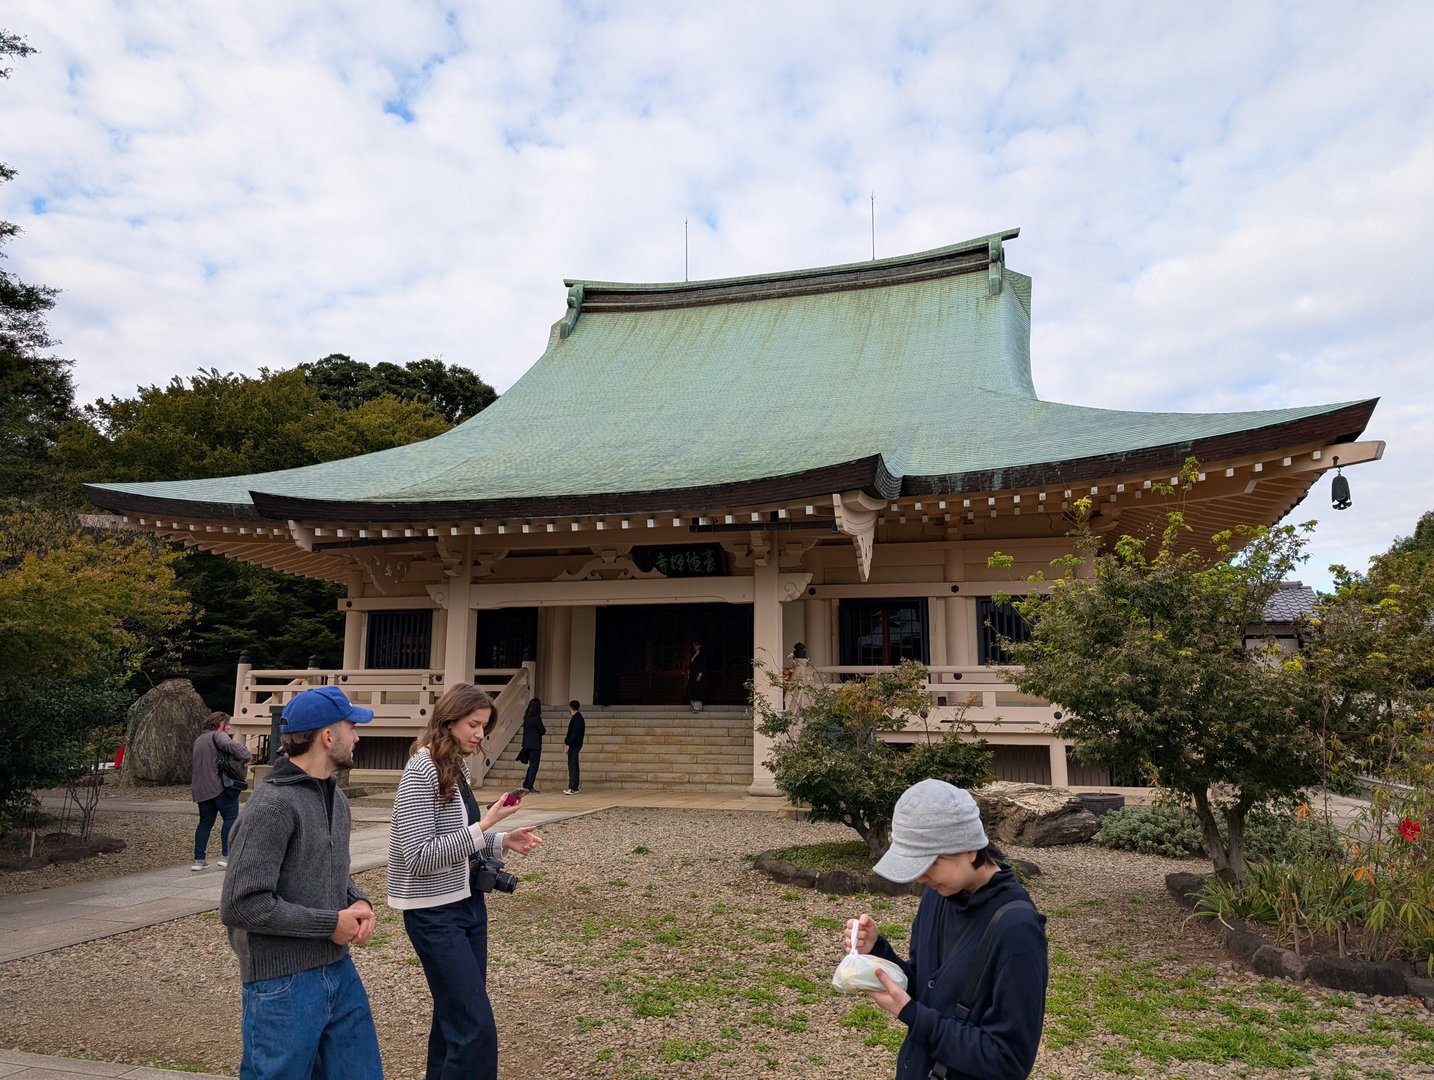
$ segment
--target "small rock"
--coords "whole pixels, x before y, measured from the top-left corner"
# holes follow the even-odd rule
[[[1298,981],[1305,979],[1308,969],[1308,962],[1296,955],[1293,951],[1268,945],[1261,945],[1250,958],[1251,969],[1258,973],[1270,977],[1284,978]]]

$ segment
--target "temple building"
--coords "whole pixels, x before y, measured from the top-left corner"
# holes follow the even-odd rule
[[[754,661],[782,668],[800,642],[819,677],[833,679],[914,658],[930,666],[931,722],[951,718],[959,704],[995,747],[999,775],[1079,788],[1116,786],[1129,779],[1075,762],[1052,732],[1060,705],[1023,696],[1005,680],[1001,639],[1023,629],[1001,596],[1026,590],[1025,577],[1069,550],[1072,507],[1089,497],[1097,534],[1159,534],[1166,506],[1157,493],[1194,456],[1203,477],[1182,503],[1198,537],[1238,524],[1274,524],[1291,511],[1326,470],[1379,459],[1384,444],[1360,440],[1375,400],[1227,414],[1109,411],[1041,400],[1030,367],[1031,279],[1005,266],[1013,229],[949,247],[871,262],[727,279],[657,285],[568,280],[567,306],[538,362],[484,413],[430,441],[301,469],[194,481],[90,486],[93,503],[194,548],[347,586],[344,654],[338,667],[267,673],[239,665],[234,729],[253,742],[269,735],[272,709],[311,683],[334,682],[379,713],[359,746],[359,767],[394,775],[443,686],[469,679],[494,688],[499,714],[478,772],[504,769],[529,695],[555,707],[578,698],[590,718],[585,774],[593,784],[734,785],[770,793],[764,737],[753,733],[746,688]],[[694,641],[704,656],[703,713],[690,715],[685,676]],[[988,569],[994,551],[1015,557],[1014,569]],[[593,738],[633,724],[605,750]],[[724,753],[740,766],[705,772]]]

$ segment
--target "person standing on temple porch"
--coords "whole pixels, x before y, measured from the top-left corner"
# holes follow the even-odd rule
[[[705,693],[704,676],[706,672],[706,658],[702,653],[702,645],[700,641],[693,640],[691,647],[691,653],[687,665],[687,673],[686,696],[690,703],[692,714],[701,713]]]
[[[580,777],[579,756],[585,737],[585,719],[580,711],[580,702],[575,699],[569,701],[570,718],[564,741],[567,756],[569,783],[563,794],[576,795],[580,790]]]

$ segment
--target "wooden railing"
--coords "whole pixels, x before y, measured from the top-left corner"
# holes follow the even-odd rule
[[[535,664],[530,661],[514,671],[508,682],[496,693],[489,689],[495,700],[494,717],[484,737],[482,750],[469,761],[475,782],[480,786],[493,762],[497,761],[509,742],[521,729],[524,714],[534,686],[536,677]]]
[[[930,665],[923,689],[932,701],[928,722],[949,723],[957,719],[962,705],[966,706],[964,719],[984,734],[999,730],[1047,734],[1057,721],[1058,707],[1041,698],[1024,694],[1009,682],[1009,673],[1019,669],[1007,667]],[[860,677],[895,669],[891,667],[839,665],[812,668],[822,681],[838,681],[843,678]],[[921,727],[920,721],[911,721],[907,730],[915,731]]]
[[[316,686],[339,685],[351,702],[374,710],[374,719],[364,730],[365,736],[414,738],[427,724],[432,709],[446,688],[442,670],[412,669],[255,669],[241,663],[237,672],[233,728],[251,746],[264,743],[270,733],[276,709],[281,711],[295,695]],[[497,754],[520,723],[534,680],[534,663],[517,668],[472,669],[468,679],[493,696],[497,705],[494,734],[504,740],[501,744],[489,739],[490,756]],[[475,774],[487,771],[482,759],[475,759]]]

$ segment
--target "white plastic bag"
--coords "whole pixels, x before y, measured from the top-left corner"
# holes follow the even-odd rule
[[[894,984],[902,989],[907,987],[907,978],[901,968],[891,961],[858,952],[856,948],[857,921],[853,920],[850,949],[836,969],[832,978],[832,984],[835,989],[847,992],[857,992],[869,990],[882,991],[886,989],[875,973],[878,969],[883,970]]]

